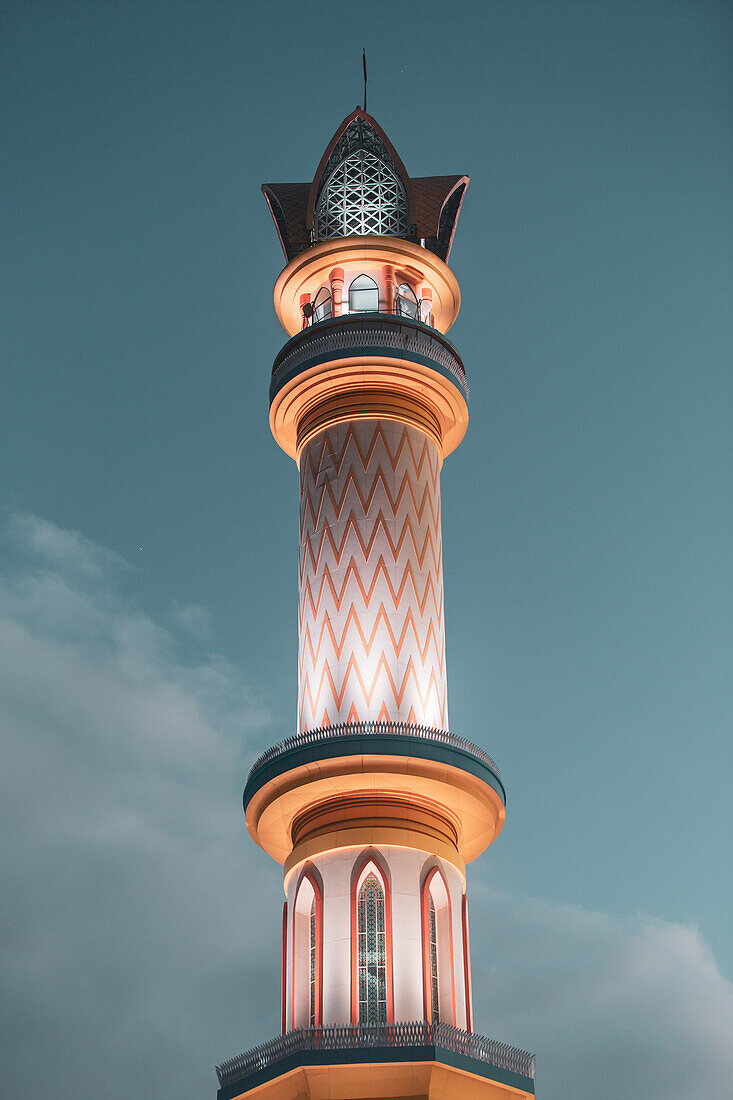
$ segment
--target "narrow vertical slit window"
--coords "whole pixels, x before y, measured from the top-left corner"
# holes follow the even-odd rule
[[[371,871],[365,878],[358,895],[357,912],[358,946],[358,1018],[360,1024],[385,1024],[387,1020],[387,999],[385,901],[383,889],[375,874]]]
[[[433,1024],[440,1023],[438,973],[438,963],[436,917],[435,907],[432,894],[428,894],[428,903],[429,946],[431,1009],[431,1019]]]
[[[316,958],[316,899],[314,895],[312,902],[310,913],[310,941],[309,954],[310,976],[310,994],[309,1025],[313,1028],[316,1024],[317,971]]]

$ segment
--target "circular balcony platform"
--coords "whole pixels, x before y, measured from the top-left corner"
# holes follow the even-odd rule
[[[442,1097],[472,1098],[535,1097],[535,1057],[527,1052],[442,1023],[417,1022],[386,1025],[327,1026],[294,1030],[216,1067],[220,1087],[217,1100],[235,1100],[242,1095],[272,1100],[290,1100],[305,1094],[313,1096],[363,1095],[353,1089],[362,1081],[370,1097],[430,1096],[434,1089]]]
[[[403,315],[364,312],[339,316],[315,323],[293,336],[280,351],[274,363],[270,386],[270,426],[278,444],[295,459],[309,437],[335,419],[391,418],[414,424],[433,438],[443,457],[458,447],[468,425],[468,388],[462,360],[450,343],[438,330]]]
[[[320,362],[346,353],[363,354],[365,349],[383,355],[388,347],[391,352],[413,358],[442,373],[461,389],[467,399],[469,394],[465,370],[460,356],[450,342],[435,329],[403,314],[375,312],[346,314],[314,323],[291,338],[282,348],[274,362],[270,386],[271,401],[282,386],[298,373]]]
[[[334,726],[294,736],[266,751],[256,762],[249,775],[243,796],[246,824],[251,836],[268,854],[285,865],[286,879],[296,866],[326,850],[370,844],[392,844],[426,850],[453,863],[465,878],[465,864],[476,858],[497,836],[505,821],[505,791],[496,765],[482,749],[446,731],[399,723],[375,722]]]

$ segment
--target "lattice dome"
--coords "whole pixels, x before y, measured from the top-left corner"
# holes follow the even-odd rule
[[[365,148],[357,148],[334,168],[324,185],[317,206],[314,226],[316,240],[322,240],[353,235],[374,235],[405,236],[409,230],[409,212],[407,198],[403,185],[394,170],[381,158]]]

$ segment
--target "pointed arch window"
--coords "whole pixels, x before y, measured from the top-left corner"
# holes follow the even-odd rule
[[[424,995],[424,1011],[426,1020],[433,1023],[444,1022],[456,1027],[456,1010],[451,903],[446,880],[441,869],[435,865],[427,874],[423,881],[421,902],[422,908]]]
[[[379,291],[377,283],[369,276],[365,274],[360,274],[350,283],[348,295],[349,312],[377,312],[379,308]]]
[[[304,873],[299,882],[294,899],[292,921],[291,1028],[318,1026],[322,1023],[323,892],[319,878],[313,869]]]
[[[316,241],[351,235],[376,235],[407,236],[409,229],[409,207],[404,186],[393,168],[373,152],[363,148],[357,148],[336,165],[322,188],[315,213],[314,228]]]
[[[310,975],[310,999],[309,1026],[313,1027],[316,1026],[317,984],[317,944],[316,935],[317,931],[316,914],[316,898],[314,894],[311,906],[310,919],[310,936],[309,953]]]
[[[438,982],[438,959],[436,917],[435,904],[431,893],[428,897],[429,954],[431,1023],[440,1023],[439,989]]]
[[[329,289],[322,286],[318,291],[312,303],[313,311],[313,321],[317,322],[328,319],[332,316],[332,296]]]
[[[358,1023],[363,1024],[383,1024],[387,1022],[387,962],[385,908],[385,900],[383,888],[374,872],[370,872],[365,878],[359,891],[357,910],[357,923]]]
[[[396,298],[397,308],[397,312],[415,320],[420,320],[420,304],[412,287],[405,283],[398,286]]]

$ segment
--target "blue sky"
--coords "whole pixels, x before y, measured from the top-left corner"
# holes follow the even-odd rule
[[[361,46],[369,55],[369,104],[412,174],[471,174],[451,262],[464,296],[452,334],[472,384],[469,437],[443,467],[443,512],[450,728],[485,747],[500,764],[509,795],[507,828],[471,873],[476,1028],[536,1052],[543,1097],[559,1097],[573,1065],[579,1093],[686,1100],[718,1088],[730,1069],[733,957],[730,929],[732,587],[731,388],[733,249],[730,8],[723,3],[634,2],[372,3],[352,14],[342,4],[131,2],[3,4],[0,43],[3,302],[1,681],[8,892],[3,918],[9,1081],[20,1090],[30,1063],[56,1065],[60,1100],[123,1083],[134,1094],[213,1095],[212,1063],[277,1033],[279,872],[245,837],[239,801],[249,762],[263,746],[294,731],[296,690],[297,476],[267,430],[267,374],[283,338],[270,299],[283,260],[259,184],[310,179],[333,130],[361,97]]]

